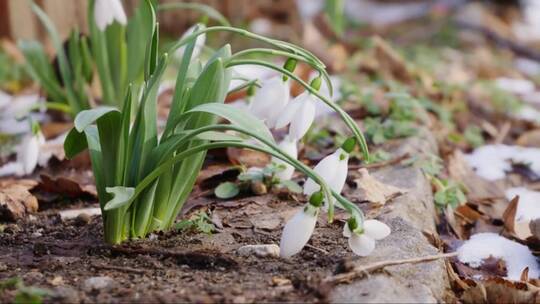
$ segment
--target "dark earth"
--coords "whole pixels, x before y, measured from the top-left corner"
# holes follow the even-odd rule
[[[44,300],[51,302],[188,302],[326,302],[326,297],[331,287],[321,284],[322,279],[337,272],[342,264],[353,256],[347,247],[346,239],[341,236],[342,223],[339,219],[328,225],[324,216],[320,216],[319,223],[309,245],[299,254],[289,260],[274,257],[240,256],[235,250],[243,245],[262,244],[278,244],[285,216],[290,216],[302,203],[277,199],[274,194],[214,204],[212,208],[213,222],[223,227],[211,235],[189,231],[177,231],[151,236],[148,240],[134,241],[111,247],[102,241],[102,225],[100,216],[89,217],[83,216],[63,222],[53,209],[47,210],[18,223],[5,225],[0,242],[0,280],[16,277],[22,278],[27,286],[37,286],[48,289],[53,293]],[[86,278],[106,276],[107,285],[97,289],[84,285]],[[12,301],[16,290],[4,290],[0,297],[0,302]]]

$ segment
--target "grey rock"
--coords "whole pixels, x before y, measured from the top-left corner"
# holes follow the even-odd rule
[[[95,277],[91,277],[85,280],[83,284],[83,289],[87,292],[97,291],[104,290],[109,290],[113,288],[115,283],[113,279],[111,277],[105,276],[99,276]]]
[[[237,253],[242,256],[251,256],[251,255],[259,257],[279,257],[280,249],[276,244],[265,244],[261,245],[246,245],[241,247],[237,249]]]
[[[392,200],[384,206],[379,220],[383,221],[391,227],[392,233],[386,238],[377,242],[375,251],[369,257],[357,258],[351,263],[355,266],[364,266],[381,261],[396,260],[433,255],[440,253],[437,248],[431,245],[422,232],[436,233],[434,218],[436,212],[432,194],[431,185],[420,169],[413,166],[405,166],[398,165],[385,167],[370,173],[381,182],[407,190],[407,193]],[[443,259],[415,264],[404,264],[385,267],[383,271],[375,272],[356,280],[349,284],[342,284],[335,287],[330,294],[330,301],[336,303],[374,303],[403,302],[426,303],[444,302],[451,289]],[[393,150],[396,157],[405,153],[422,156],[429,153],[436,154],[437,150],[435,141],[428,131],[420,129],[419,136],[403,141],[398,148]]]
[[[56,288],[55,288],[54,292],[52,296],[52,300],[56,303],[76,303],[80,302],[80,298],[78,292],[73,287],[69,286],[60,286]]]

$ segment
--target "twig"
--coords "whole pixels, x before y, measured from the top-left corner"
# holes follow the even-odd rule
[[[94,263],[92,266],[93,267],[97,269],[110,270],[112,270],[124,272],[139,274],[143,274],[147,273],[147,271],[142,269],[138,269],[129,267],[125,267],[109,265],[99,264]]]
[[[512,51],[516,54],[538,62],[540,62],[540,52],[511,40],[503,37],[491,30],[487,28],[469,23],[460,21],[462,22],[456,22],[457,26],[463,29],[474,31],[480,33],[493,42],[498,45],[502,47],[507,48]]]
[[[358,267],[354,268],[349,272],[327,277],[323,281],[323,283],[330,284],[337,284],[349,281],[367,274],[370,272],[389,266],[403,264],[410,264],[431,261],[444,258],[448,258],[457,256],[457,252],[453,252],[451,253],[447,253],[427,256],[414,258],[395,260],[390,260],[377,262],[370,265]]]
[[[370,164],[350,165],[349,168],[351,170],[355,170],[363,168],[370,169],[380,168],[383,167],[396,164],[408,158],[410,154],[406,153],[404,154],[399,156],[392,159],[375,163]]]
[[[330,253],[329,252],[321,248],[308,244],[306,244],[305,247],[309,248],[324,254],[326,255]]]

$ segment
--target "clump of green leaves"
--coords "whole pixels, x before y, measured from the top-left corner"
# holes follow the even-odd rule
[[[419,109],[422,110],[418,100],[406,93],[390,93],[386,96],[391,99],[390,101],[389,114],[385,117],[369,117],[364,120],[366,138],[375,144],[381,144],[391,139],[408,137],[416,134],[418,128],[417,123]]]
[[[53,294],[47,289],[30,286],[26,286],[22,280],[17,277],[13,277],[0,282],[0,292],[1,292],[7,289],[16,289],[16,293],[12,303],[19,304],[38,304],[43,303],[44,297]]]
[[[515,113],[523,106],[523,102],[519,98],[512,94],[498,87],[492,83],[483,83],[482,86],[487,93],[489,100],[493,106],[496,111],[500,113]]]
[[[444,208],[448,206],[452,208],[455,208],[464,203],[468,200],[467,199],[464,193],[464,187],[452,180],[448,179],[442,179],[434,178],[433,180],[437,190],[434,195],[435,204],[440,207]]]
[[[157,0],[144,0],[140,1],[128,23],[124,25],[117,23],[112,24],[102,31],[97,27],[94,16],[95,0],[88,0],[88,36],[81,34],[77,28],[72,31],[67,41],[63,43],[54,24],[41,8],[32,2],[32,9],[46,29],[54,47],[56,58],[54,62],[50,62],[43,46],[38,41],[22,41],[18,44],[26,59],[28,72],[36,82],[38,82],[46,93],[49,107],[69,113],[74,116],[81,111],[90,108],[92,100],[89,96],[89,88],[93,79],[95,69],[102,91],[101,104],[122,108],[124,95],[129,86],[139,88],[143,86],[145,70],[149,67],[145,66],[147,44],[152,38],[153,33],[151,29],[156,20],[155,14],[148,8],[158,9]],[[158,8],[162,10],[179,9],[196,10],[224,25],[228,25],[226,19],[216,10],[206,5],[195,3],[168,3]]]
[[[380,117],[369,117],[364,120],[365,135],[372,143],[377,144],[381,144],[387,141],[392,139],[408,137],[416,134],[417,130],[417,126],[413,122],[409,121],[401,121],[392,119],[388,119],[384,120]]]
[[[155,4],[146,0],[144,9],[149,13],[140,22],[150,34],[148,41],[139,41],[145,48],[143,76],[140,85],[132,84],[127,86],[122,107],[98,107],[94,109],[81,111],[75,119],[74,127],[69,133],[64,144],[66,156],[70,158],[85,150],[89,150],[104,223],[104,235],[107,242],[115,244],[131,238],[142,238],[152,232],[170,229],[192,190],[208,150],[227,147],[244,148],[265,153],[282,160],[320,184],[322,192],[329,200],[329,218],[333,217],[333,197],[351,214],[361,220],[361,210],[338,193],[331,192],[329,186],[312,169],[286,153],[278,146],[264,122],[245,111],[224,103],[232,77],[232,67],[243,65],[257,65],[278,71],[302,85],[305,89],[335,110],[352,132],[366,159],[370,157],[362,133],[352,118],[338,106],[286,68],[275,65],[267,55],[282,56],[290,60],[305,62],[320,73],[319,80],[325,80],[331,92],[332,87],[323,63],[309,52],[292,44],[260,36],[241,29],[225,26],[206,27],[200,23],[191,34],[181,39],[164,52],[159,49],[159,28],[156,21]],[[268,44],[274,48],[246,49],[233,54],[230,45],[211,51],[208,61],[202,62],[193,56],[197,37],[212,32],[226,32],[233,33]],[[171,107],[163,132],[158,134],[157,117],[157,91],[164,72],[170,62],[168,54],[185,47],[177,74]],[[216,123],[218,117],[225,119],[229,124]],[[266,59],[252,59],[254,55],[264,55]]]
[[[286,188],[289,192],[296,193],[302,193],[302,188],[297,183],[291,180],[281,180],[276,174],[286,169],[283,164],[275,164],[273,163],[263,168],[252,168],[239,175],[236,182],[224,182],[217,186],[214,192],[217,198],[228,199],[236,196],[242,192],[250,191],[254,194],[259,195],[265,194],[273,189]]]
[[[16,92],[22,89],[23,85],[29,80],[29,76],[23,65],[13,60],[13,59],[0,49],[0,89],[12,92]]]
[[[201,232],[207,234],[212,234],[216,229],[210,217],[207,213],[203,211],[199,211],[199,212],[193,215],[188,219],[182,220],[175,224],[175,230],[182,231],[190,231]]]

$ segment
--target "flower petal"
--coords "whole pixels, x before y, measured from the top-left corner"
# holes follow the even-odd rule
[[[270,104],[267,125],[270,128],[275,128],[276,123],[279,118],[283,113],[284,109],[285,109],[289,102],[290,96],[290,89],[288,81],[280,81],[279,83],[280,85],[278,90],[275,94],[279,95],[274,98],[266,101]]]
[[[301,251],[303,247],[307,244],[312,234],[318,217],[308,214],[302,209],[293,216],[286,224],[283,231],[280,242],[280,254],[282,257],[287,258]]]
[[[351,249],[354,253],[360,256],[367,256],[374,250],[375,246],[375,240],[369,237],[364,234],[360,235],[353,233],[351,237],[349,238],[348,242]]]
[[[391,229],[384,223],[380,221],[376,220],[366,220],[364,223],[364,233],[369,237],[374,239],[375,240],[379,240],[383,239],[388,236],[391,232]]]
[[[273,157],[271,161],[277,164],[281,164],[285,166],[285,170],[284,170],[275,174],[281,180],[290,180],[294,173],[294,167],[286,162],[278,158]],[[297,150],[297,145],[296,141],[292,140],[288,137],[279,143],[279,147],[287,154],[292,157],[297,158],[298,151]]]
[[[110,0],[110,4],[113,15],[115,20],[119,23],[123,25],[127,25],[127,18],[121,2],[120,0]]]
[[[250,105],[249,109],[251,113],[260,119],[266,121],[270,119],[274,110],[272,110],[273,107],[277,108],[281,111],[288,101],[288,91],[286,92],[285,86],[281,78],[276,76],[264,81],[261,88],[257,90]]]
[[[33,172],[37,164],[38,160],[40,146],[40,142],[39,135],[35,136],[27,136],[23,141],[21,145],[19,146],[17,156],[17,162],[22,163],[23,173],[25,174],[29,174]]]
[[[345,224],[343,228],[343,233],[342,231],[343,236],[348,238],[351,237],[352,233],[349,227],[348,223],[345,223]]]
[[[289,132],[289,136],[294,139],[299,140],[304,136],[310,127],[314,120],[315,116],[315,106],[314,102],[310,96],[303,100],[300,108],[296,114],[294,119],[291,122]]]
[[[324,180],[328,183],[328,182],[334,178],[335,173],[338,166],[339,159],[335,153],[329,155],[324,158],[315,166],[313,170]],[[320,190],[320,186],[316,182],[311,179],[307,179],[304,185],[304,195],[310,195]]]
[[[97,26],[100,31],[104,31],[108,25],[109,25],[113,22],[114,18],[113,11],[109,6],[109,4],[108,0],[96,0],[94,6],[94,18]]]
[[[303,94],[300,95],[296,97],[290,102],[288,103],[287,107],[285,107],[281,114],[276,121],[275,126],[276,130],[284,127],[292,122],[298,114],[301,108],[302,104],[302,100],[307,96]]]
[[[331,189],[341,194],[341,192],[345,184],[348,173],[348,162],[349,154],[345,152],[341,149],[339,149],[334,153],[337,160],[335,167],[335,171],[333,176],[327,181]],[[339,158],[344,157],[343,160]]]

